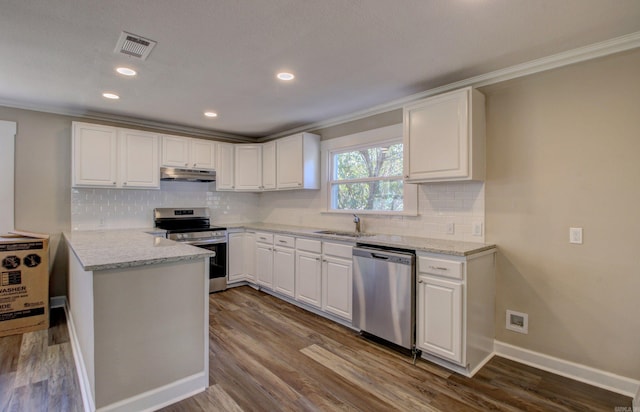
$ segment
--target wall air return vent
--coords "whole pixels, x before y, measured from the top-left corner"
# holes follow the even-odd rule
[[[126,32],[122,32],[115,49],[115,53],[120,53],[145,60],[153,49],[157,42],[137,35]]]

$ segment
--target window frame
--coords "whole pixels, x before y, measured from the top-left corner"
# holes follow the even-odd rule
[[[335,202],[332,195],[333,184],[340,183],[355,183],[375,181],[404,180],[402,174],[390,177],[372,178],[371,177],[345,180],[333,180],[334,155],[336,154],[384,145],[390,143],[403,143],[402,123],[326,140],[321,142],[321,160],[322,171],[321,188],[323,207],[322,213],[343,214],[375,215],[416,216],[418,207],[417,196],[417,184],[403,182],[403,211],[368,210],[352,209],[333,209]]]

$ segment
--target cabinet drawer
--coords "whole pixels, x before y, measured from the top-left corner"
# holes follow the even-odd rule
[[[291,247],[291,248],[295,247],[295,238],[290,236],[279,235],[275,235],[274,238],[274,245],[277,246]]]
[[[321,241],[308,239],[297,238],[296,243],[296,248],[299,250],[317,253],[321,253],[322,248],[321,245]]]
[[[420,256],[419,255],[417,268],[419,273],[431,274],[455,279],[463,279],[463,262],[432,258]]]
[[[256,232],[256,240],[257,242],[273,244],[273,234],[269,233],[260,232]]]
[[[326,255],[330,255],[347,259],[352,259],[352,246],[348,245],[333,243],[323,242],[324,254]]]

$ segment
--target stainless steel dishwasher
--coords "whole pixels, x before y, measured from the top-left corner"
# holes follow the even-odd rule
[[[357,245],[353,250],[353,312],[352,323],[353,327],[358,328],[365,337],[376,337],[411,351],[415,358],[416,354],[415,347],[415,254],[409,251],[389,250],[361,245]]]

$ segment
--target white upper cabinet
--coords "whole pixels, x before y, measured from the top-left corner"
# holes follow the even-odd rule
[[[218,143],[217,171],[216,174],[216,190],[234,190],[234,171],[234,150],[236,145],[229,143]]]
[[[276,141],[273,141],[262,144],[262,186],[264,190],[272,190],[276,189]]]
[[[468,180],[485,180],[485,98],[480,92],[470,87],[428,98],[404,107],[404,177],[407,182],[434,182]]]
[[[159,162],[159,136],[155,134],[146,132],[124,129],[119,130],[119,139],[121,144],[120,159],[121,170],[120,180],[123,187],[134,188],[159,188],[160,183]]]
[[[78,122],[73,122],[72,145],[72,187],[150,188],[159,189],[159,136],[153,133]]]
[[[176,136],[165,135],[162,139],[162,166],[169,167],[185,168],[201,170],[215,170],[216,166],[216,151],[217,143],[213,141]]]
[[[117,165],[117,142],[118,138],[117,128],[106,126],[83,123],[73,122],[72,141],[72,187],[88,186],[95,187],[116,187],[118,178]]]
[[[235,145],[235,172],[234,176],[235,182],[235,191],[256,191],[262,189],[262,145],[245,144]]]
[[[319,158],[320,154],[319,141],[319,136],[308,133],[300,133],[295,135],[290,136],[276,140],[276,171],[277,189],[317,189],[320,187],[319,176]]]

